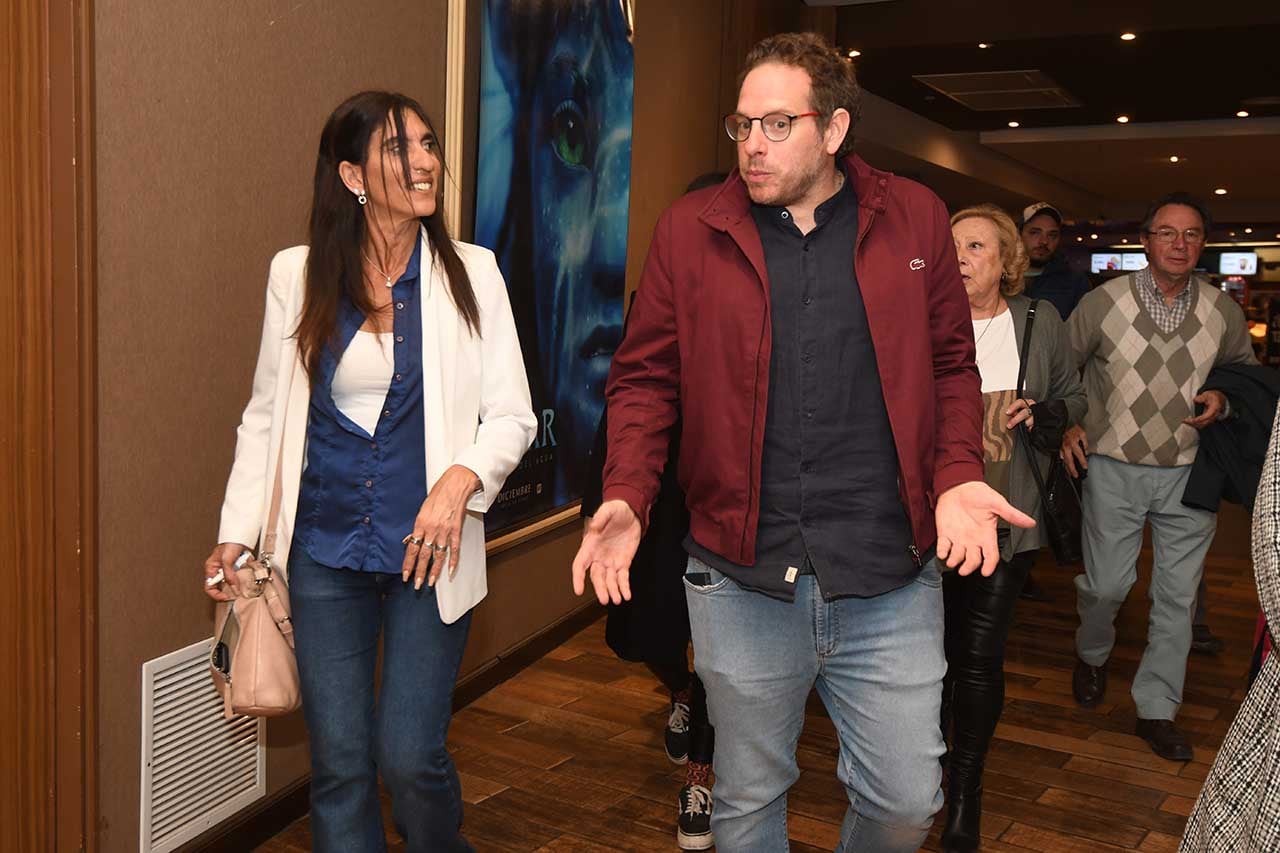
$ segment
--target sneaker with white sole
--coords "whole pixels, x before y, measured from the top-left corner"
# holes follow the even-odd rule
[[[689,720],[690,716],[690,709],[688,704],[678,701],[674,696],[671,701],[671,711],[669,715],[664,734],[664,746],[668,759],[678,765],[683,765],[687,762],[690,742]]]
[[[711,791],[701,784],[684,785],[679,794],[679,809],[677,825],[677,845],[683,850],[705,850],[715,846],[711,826],[711,818],[713,803]]]

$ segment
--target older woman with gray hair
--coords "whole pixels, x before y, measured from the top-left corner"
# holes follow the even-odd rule
[[[1085,391],[1073,366],[1064,324],[1053,306],[1023,297],[1023,275],[1029,261],[1011,217],[995,206],[984,205],[959,211],[951,218],[952,232],[971,311],[984,406],[984,479],[1014,506],[1038,518],[1036,529],[1010,529],[1002,523],[999,534],[1001,564],[992,575],[944,573],[945,641],[948,669],[944,684],[942,721],[944,736],[949,735],[948,817],[942,841],[945,851],[978,850],[983,768],[988,747],[1002,709],[1004,694],[1003,652],[1016,601],[1041,542],[1042,513],[1032,465],[1045,469],[1067,425],[1081,420],[1087,407]],[[1016,431],[1026,429],[1028,441],[1015,441]]]

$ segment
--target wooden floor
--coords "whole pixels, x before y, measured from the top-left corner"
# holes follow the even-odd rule
[[[1133,734],[1134,710],[1128,687],[1146,640],[1146,585],[1141,580],[1120,616],[1106,702],[1093,710],[1078,709],[1070,694],[1075,618],[1072,572],[1041,562],[1035,573],[1054,598],[1050,603],[1020,603],[1008,646],[1006,708],[990,753],[985,780],[983,835],[985,851],[1173,851],[1210,762],[1242,698],[1257,603],[1248,560],[1211,556],[1209,568],[1210,624],[1228,645],[1219,659],[1192,654],[1179,722],[1190,734],[1198,760],[1184,765],[1159,759]],[[645,668],[617,661],[604,644],[602,619],[456,715],[449,737],[467,801],[464,831],[479,851],[674,850],[675,797],[683,774],[667,762],[660,741],[669,701]],[[832,726],[813,696],[798,755],[803,774],[790,794],[790,837],[795,851],[832,850],[846,806],[845,794],[835,777],[837,745]],[[260,849],[268,852],[309,850],[309,829],[305,817]],[[939,820],[923,849],[938,850]],[[1151,560],[1148,552],[1142,559],[1143,578]]]

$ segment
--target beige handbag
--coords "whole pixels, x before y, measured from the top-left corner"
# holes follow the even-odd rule
[[[301,707],[300,684],[296,661],[286,575],[272,564],[282,495],[281,457],[277,462],[269,515],[258,558],[245,561],[236,571],[239,592],[234,601],[217,603],[215,618],[215,640],[210,659],[211,676],[223,699],[225,717],[229,719],[238,714],[269,717],[283,715]]]

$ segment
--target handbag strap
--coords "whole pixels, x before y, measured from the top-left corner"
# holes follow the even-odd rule
[[[265,600],[270,614],[290,648],[295,648],[291,616],[280,596],[275,584],[269,583],[264,586],[262,596]]]
[[[286,399],[284,415],[282,419],[280,444],[276,461],[272,494],[268,514],[267,525],[263,532],[260,559],[271,571],[271,558],[274,554],[277,537],[277,530],[282,501],[283,473],[283,461],[288,419],[288,399]]]
[[[273,489],[266,527],[264,531],[263,538],[261,559],[268,560],[274,553],[277,536],[277,528],[282,501],[282,475],[284,447],[284,438],[282,434],[280,451],[276,461]]]
[[[1030,346],[1038,300],[1033,299],[1028,307],[1026,321],[1020,355],[1020,360],[1017,384],[1017,395],[1019,399],[1025,399],[1025,382]],[[1036,459],[1036,451],[1031,444],[1025,420],[1018,425],[1017,433],[1035,480],[1042,504],[1047,507],[1048,498],[1045,481]]]
[[[1036,312],[1037,300],[1032,300],[1027,310],[1026,321],[1020,355],[1020,359],[1016,390],[1019,399],[1025,398],[1025,389],[1024,385],[1026,376],[1030,345]]]

